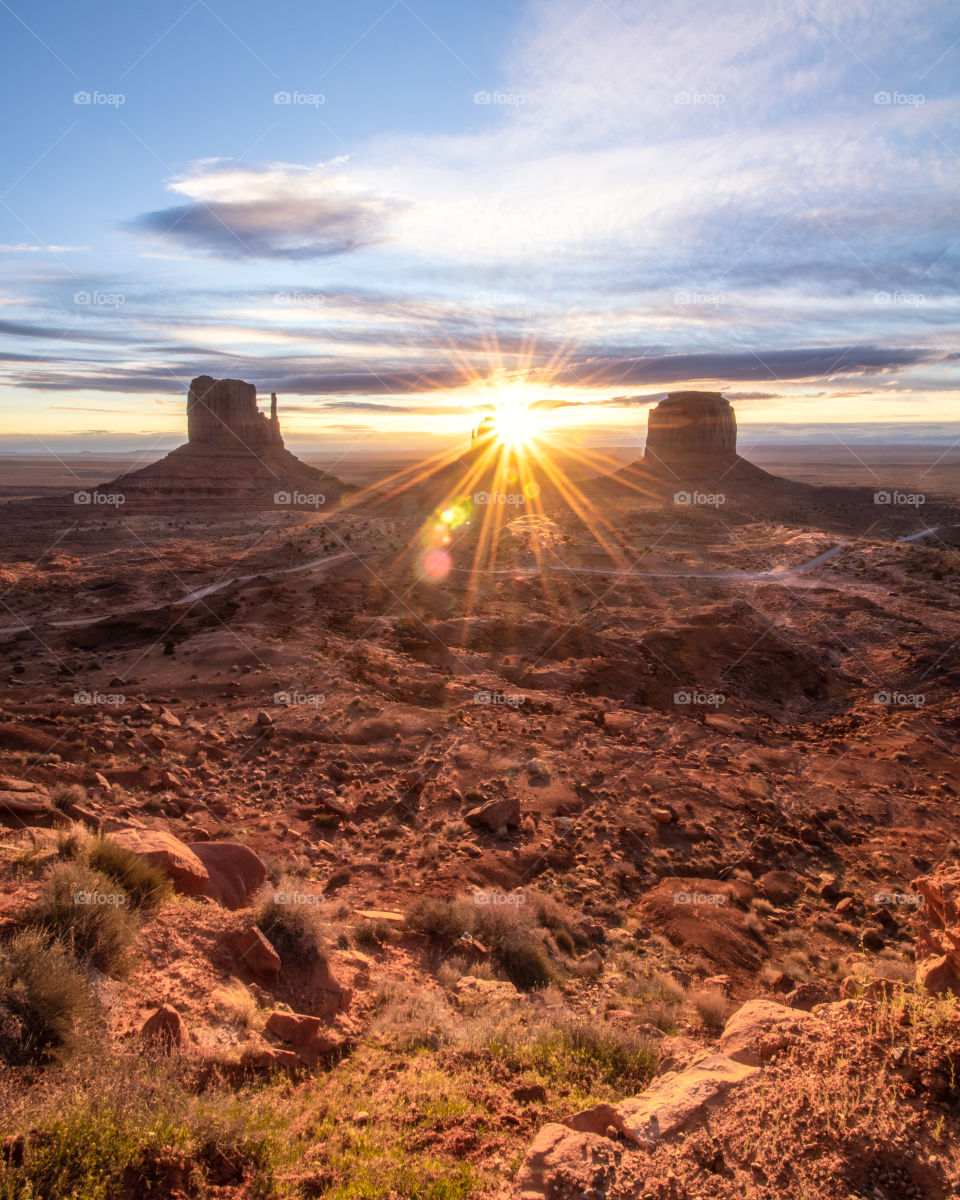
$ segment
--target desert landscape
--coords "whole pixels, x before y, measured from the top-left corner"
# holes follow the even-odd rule
[[[960,9],[944,0],[736,0],[720,9],[695,0],[349,0],[160,0],[147,4],[0,1],[0,82],[5,114],[0,161],[0,1200],[960,1200],[960,242],[957,237]]]
[[[734,409],[716,393],[676,393],[652,410],[644,458],[571,484],[488,426],[450,462],[361,484],[243,444],[234,435],[256,395],[204,376],[191,386],[190,407],[219,398],[217,423],[156,464],[94,484],[95,470],[64,488],[53,474],[10,483],[3,510],[0,747],[3,963],[0,987],[6,1139],[0,1176],[7,1195],[445,1197],[949,1196],[958,1193],[959,936],[957,488],[912,505],[859,482],[787,480],[739,457]],[[919,496],[920,465],[872,468]]]

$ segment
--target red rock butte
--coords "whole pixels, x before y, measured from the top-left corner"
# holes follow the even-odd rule
[[[188,441],[155,463],[122,476],[98,490],[122,492],[127,499],[178,499],[201,502],[205,500],[272,504],[276,495],[301,493],[325,497],[320,503],[327,509],[349,488],[336,478],[305,463],[285,448],[281,433],[276,393],[272,394],[269,416],[258,409],[256,386],[238,379],[215,379],[204,374],[192,380],[187,399]]]
[[[737,457],[737,423],[733,407],[719,392],[683,391],[670,394],[649,412],[644,460],[649,465],[661,464],[686,468],[700,464],[733,463]]]

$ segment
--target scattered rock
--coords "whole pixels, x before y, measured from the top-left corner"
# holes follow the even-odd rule
[[[621,1152],[606,1138],[591,1133],[578,1133],[561,1124],[548,1124],[540,1130],[530,1148],[518,1173],[516,1182],[521,1200],[554,1200],[561,1195],[580,1196],[589,1193],[588,1189],[603,1189],[606,1182],[612,1178]]]
[[[232,945],[240,961],[256,977],[268,982],[276,980],[280,975],[282,964],[280,957],[269,941],[256,926],[250,926],[233,936]]]
[[[262,861],[249,847],[235,842],[213,841],[190,842],[188,847],[200,861],[208,873],[208,879],[202,894],[231,909],[243,908],[265,882],[267,877],[266,868]]]
[[[154,1011],[141,1028],[141,1035],[144,1039],[154,1043],[166,1053],[183,1046],[187,1039],[186,1027],[178,1010],[170,1005],[163,1005]]]
[[[269,1014],[265,1027],[266,1031],[293,1045],[295,1053],[302,1063],[309,1066],[316,1066],[320,1059],[338,1049],[344,1043],[342,1038],[326,1029],[322,1021],[316,1017],[275,1010]]]
[[[931,875],[914,880],[913,885],[925,901],[917,913],[916,982],[919,988],[931,995],[942,995],[951,992],[960,997],[960,866],[942,866]]]
[[[472,827],[485,827],[495,832],[500,829],[519,826],[521,816],[521,807],[519,797],[511,796],[493,799],[469,811],[463,819]]]

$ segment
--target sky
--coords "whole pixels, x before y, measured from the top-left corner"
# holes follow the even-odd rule
[[[903,0],[739,0],[723,6],[676,0],[353,0],[349,5],[303,0],[155,0],[150,4],[0,1],[0,94],[6,117],[0,161],[0,451],[165,451],[184,439],[186,388],[199,373],[253,381],[265,400],[276,390],[288,445],[340,451],[424,448],[466,436],[480,411],[504,399],[532,405],[550,435],[602,445],[642,440],[647,407],[672,389],[723,390],[755,436],[954,442],[959,436],[960,7]]]

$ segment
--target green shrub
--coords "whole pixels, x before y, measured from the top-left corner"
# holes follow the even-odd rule
[[[309,904],[284,902],[275,897],[282,893],[293,894],[299,891],[299,884],[294,880],[282,877],[277,892],[271,890],[255,912],[254,921],[282,958],[307,966],[318,963],[326,957],[326,932],[317,907]]]
[[[149,909],[158,907],[168,900],[172,894],[172,884],[163,871],[149,863],[141,856],[104,837],[95,837],[87,844],[85,857],[90,868],[111,879],[123,889],[133,906],[139,909]]]
[[[57,941],[52,941],[38,930],[28,930],[18,934],[0,949],[0,1059],[15,1065],[45,1062],[57,1052],[71,1047],[78,1031],[94,1016],[95,1004],[87,980],[67,948]]]
[[[87,963],[106,973],[117,973],[124,964],[127,951],[136,933],[137,921],[131,909],[125,892],[117,892],[117,884],[107,876],[80,864],[65,863],[54,867],[44,883],[39,898],[24,914],[27,927],[37,929],[67,946],[81,963]],[[100,902],[96,897],[110,897],[110,902]]]
[[[500,910],[481,909],[476,922],[476,933],[481,942],[488,945],[498,965],[510,981],[518,988],[525,990],[544,987],[558,979],[558,972],[551,961],[546,946],[539,936],[525,926],[517,915]]]

